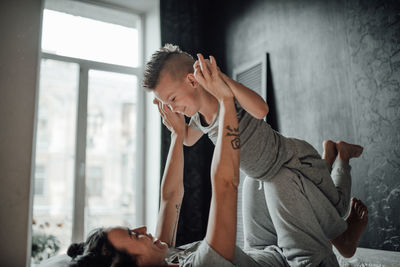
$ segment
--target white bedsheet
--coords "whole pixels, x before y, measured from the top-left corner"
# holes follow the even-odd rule
[[[400,252],[387,251],[381,250],[362,248],[358,248],[355,254],[352,258],[347,258],[349,259],[343,258],[334,248],[334,251],[341,267],[353,267],[351,266],[358,267],[400,267]]]
[[[358,248],[356,253],[353,257],[348,259],[344,258],[334,249],[334,251],[338,259],[339,263],[341,267],[396,267],[400,267],[400,252],[396,252],[379,250],[362,248]],[[38,267],[68,267],[68,263],[70,262],[70,257],[64,254],[62,254],[43,261]]]

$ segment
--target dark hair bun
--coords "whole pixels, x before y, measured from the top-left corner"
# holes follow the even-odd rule
[[[74,258],[79,255],[83,254],[84,248],[84,242],[80,243],[74,243],[70,245],[67,251],[67,255],[73,258]]]

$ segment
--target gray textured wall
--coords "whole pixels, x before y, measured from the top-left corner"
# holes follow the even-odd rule
[[[1,61],[0,66],[0,241],[0,265],[6,267],[14,267],[25,266],[29,260],[28,253],[31,243],[30,235],[31,221],[30,211],[31,195],[31,176],[36,88],[38,69],[40,35],[41,9],[41,1],[35,0],[24,1],[2,0],[0,4],[0,57]]]
[[[216,37],[210,42],[217,42],[215,52],[221,59],[226,71],[231,74],[234,68],[248,62],[254,61],[266,52],[270,53],[270,63],[275,102],[271,104],[275,107],[280,132],[287,136],[291,136],[307,140],[322,153],[322,141],[326,139],[341,140],[362,144],[365,148],[362,158],[352,161],[353,187],[352,194],[367,203],[369,210],[369,226],[359,246],[400,251],[400,216],[395,214],[400,208],[400,5],[398,1],[360,0],[323,1],[313,0],[280,0],[257,1],[248,1],[232,1],[230,9],[225,9],[220,19],[217,12],[213,13],[216,26],[212,33]],[[223,10],[221,5],[218,10]]]

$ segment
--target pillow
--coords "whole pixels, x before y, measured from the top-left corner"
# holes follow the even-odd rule
[[[62,255],[58,255],[45,260],[40,263],[38,267],[69,267],[69,264],[72,258],[65,254],[60,254]]]

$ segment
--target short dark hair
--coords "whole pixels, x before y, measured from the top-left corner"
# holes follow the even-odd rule
[[[85,242],[78,243],[74,243],[70,245],[67,252],[68,256],[72,257],[72,262],[68,265],[71,267],[107,267],[111,266],[116,267],[138,267],[135,257],[129,254],[125,251],[117,250],[108,239],[107,234],[107,230],[103,228],[98,228],[91,232]]]
[[[176,45],[169,44],[165,44],[164,46],[152,54],[151,60],[146,63],[142,85],[145,88],[152,90],[158,85],[161,74],[165,69],[175,79],[181,78],[188,73],[193,73],[193,65],[195,61],[191,55],[183,51]]]

